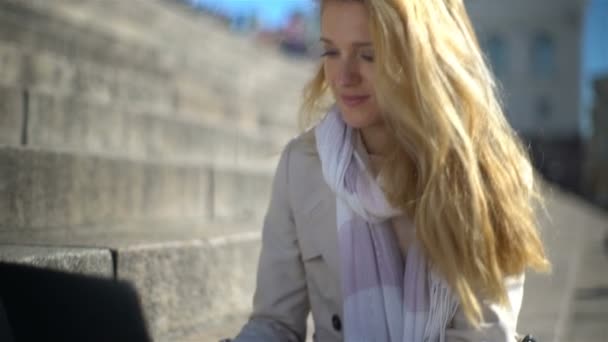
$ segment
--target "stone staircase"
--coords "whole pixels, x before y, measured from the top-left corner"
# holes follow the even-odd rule
[[[0,198],[0,260],[129,281],[137,288],[151,333],[156,341],[211,340],[236,334],[251,306],[262,218],[268,202],[272,173],[282,147],[294,133],[300,92],[314,65],[287,60],[278,53],[229,33],[218,20],[192,11],[172,0],[99,1],[59,0],[4,0],[0,2]]]

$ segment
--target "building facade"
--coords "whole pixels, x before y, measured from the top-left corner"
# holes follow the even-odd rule
[[[580,129],[581,44],[582,40],[585,0],[513,0],[509,1],[491,0],[464,0],[479,39],[499,83],[507,117],[510,123],[530,148],[530,152],[538,169],[549,179],[575,191],[580,191],[581,168],[583,156]]]
[[[587,152],[585,168],[585,192],[594,202],[608,209],[608,74],[607,76],[597,79],[594,83],[594,105],[592,114],[592,118],[594,130],[587,146]]]

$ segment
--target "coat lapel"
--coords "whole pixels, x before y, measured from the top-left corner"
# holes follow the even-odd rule
[[[331,273],[335,275],[338,280],[341,273],[340,267],[339,252],[337,233],[336,208],[336,198],[332,191],[324,183],[325,187],[319,194],[315,205],[310,212],[310,227],[311,239],[317,247],[327,264]]]
[[[321,165],[314,142],[314,136],[311,130],[304,138],[308,139],[313,138],[310,142],[300,144],[298,152],[292,163],[293,196],[292,198],[295,211],[295,218],[300,242],[300,246],[303,258],[310,258],[321,255],[328,267],[329,277],[333,277],[340,284],[341,269],[340,264],[337,231],[336,208],[336,196],[326,183],[323,177]]]

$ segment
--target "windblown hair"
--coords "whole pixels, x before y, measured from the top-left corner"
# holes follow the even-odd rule
[[[468,320],[476,327],[483,318],[479,300],[487,300],[508,305],[505,278],[520,275],[528,268],[544,271],[550,268],[539,235],[535,212],[542,199],[533,180],[534,173],[525,149],[504,117],[495,82],[481,50],[462,0],[321,0],[321,12],[328,1],[359,1],[367,7],[375,55],[376,81],[375,94],[384,116],[393,144],[380,172],[388,200],[412,218],[417,228],[417,237],[434,268],[445,278],[457,294]],[[322,66],[305,89],[300,122],[309,127],[319,119],[329,89]]]

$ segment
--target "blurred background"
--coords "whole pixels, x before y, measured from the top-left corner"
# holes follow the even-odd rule
[[[0,260],[129,281],[138,291],[149,328],[156,340],[184,340],[211,341],[235,335],[246,319],[251,303],[258,255],[261,222],[268,203],[272,175],[282,146],[297,133],[296,122],[301,90],[318,63],[319,14],[314,0],[0,0]],[[541,218],[543,234],[554,269],[550,275],[529,275],[519,329],[538,335],[540,341],[606,341],[608,331],[608,0],[465,0],[486,56],[501,87],[508,120],[528,147],[536,167],[546,179],[547,215]]]

